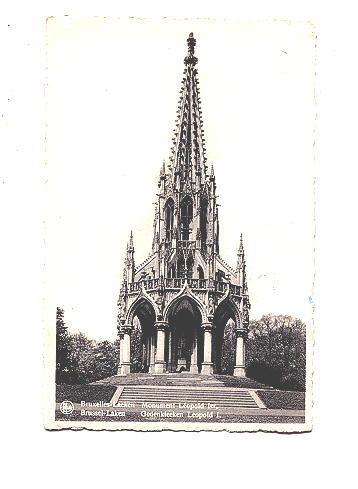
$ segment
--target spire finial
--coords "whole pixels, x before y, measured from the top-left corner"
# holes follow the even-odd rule
[[[241,232],[240,237],[239,253],[239,254],[243,254],[244,252],[243,239],[243,235]]]
[[[133,233],[131,229],[130,235],[129,248],[133,248]]]
[[[188,50],[188,54],[185,58],[185,64],[190,64],[194,65],[197,63],[197,59],[194,55],[195,50],[196,40],[193,33],[191,32],[187,40]]]
[[[188,55],[194,55],[195,48],[196,42],[196,41],[192,32],[191,32],[187,40],[188,48]]]

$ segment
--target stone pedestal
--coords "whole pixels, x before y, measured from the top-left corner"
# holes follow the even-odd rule
[[[122,370],[123,352],[123,338],[124,336],[122,331],[120,331],[118,335],[119,337],[120,350],[119,357],[119,363],[117,373],[117,375],[122,375]]]
[[[196,364],[191,364],[190,367],[190,373],[192,373],[197,374],[198,372],[198,365]]]
[[[235,365],[234,370],[234,371],[233,375],[237,377],[246,377],[246,371],[245,367],[240,367]]]
[[[212,362],[207,363],[205,362],[202,363],[201,374],[204,375],[212,375],[213,373],[213,366]]]
[[[245,360],[245,348],[246,330],[236,330],[236,362],[234,368],[234,376],[241,377],[246,377]]]
[[[163,374],[165,371],[165,362],[156,361],[154,368],[154,373],[159,374]]]
[[[150,358],[149,369],[149,373],[154,373],[155,369],[155,334],[154,332],[150,338]]]
[[[131,369],[131,364],[129,363],[123,363],[121,366],[121,375],[125,376],[129,374]]]
[[[205,323],[201,325],[204,330],[204,360],[202,364],[201,374],[206,375],[210,375],[213,373],[212,352],[212,331],[213,327],[212,323]]]
[[[194,330],[193,335],[192,351],[191,355],[190,368],[190,373],[198,373],[197,358],[197,332],[198,331]]]
[[[169,323],[163,322],[158,322],[154,325],[157,331],[157,343],[155,363],[155,367],[154,369],[155,373],[160,374],[165,372],[166,368],[164,356],[165,342],[165,332]]]

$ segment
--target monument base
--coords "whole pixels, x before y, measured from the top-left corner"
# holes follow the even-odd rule
[[[163,374],[165,371],[165,362],[156,362],[154,367],[154,373],[159,374]]]
[[[235,366],[234,369],[234,373],[233,375],[237,377],[246,377],[246,371],[245,367],[241,366]]]
[[[203,364],[202,362],[201,374],[204,375],[212,375],[213,373],[213,364],[210,362],[204,362]]]
[[[131,366],[131,364],[129,363],[122,363],[121,367],[120,368],[120,374],[118,375],[126,375],[130,374]]]
[[[190,373],[197,374],[198,372],[198,366],[195,364],[191,365],[190,366]]]

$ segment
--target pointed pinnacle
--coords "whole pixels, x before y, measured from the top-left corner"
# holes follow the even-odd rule
[[[160,176],[164,176],[165,174],[166,169],[165,168],[165,164],[166,166],[165,160],[163,160],[162,167],[160,172]],[[173,141],[175,141],[175,138],[172,138]]]
[[[132,248],[133,248],[133,234],[132,229],[130,235],[129,247]]]
[[[239,253],[239,254],[243,254],[244,252],[243,239],[243,235],[241,232],[240,237]]]
[[[211,161],[210,170],[210,180],[213,182],[215,180],[214,167],[212,162]],[[205,155],[205,151],[204,147],[203,150],[203,155]],[[206,160],[205,156],[204,157],[204,165],[206,161]],[[205,167],[206,171],[208,168],[208,167],[206,164]]]

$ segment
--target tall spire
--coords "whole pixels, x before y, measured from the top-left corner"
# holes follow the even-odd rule
[[[198,59],[194,56],[196,41],[192,32],[187,39],[188,52],[184,60],[185,66],[183,76],[177,113],[176,126],[172,140],[173,144],[171,152],[170,160],[172,164],[173,175],[179,175],[181,181],[194,181],[196,176],[200,176],[204,178],[206,171],[205,165],[207,160],[206,156],[204,132],[203,128],[201,104],[199,83],[197,76],[198,72],[196,66]]]
[[[127,245],[127,250],[125,262],[126,272],[126,280],[130,283],[134,281],[135,264],[134,255],[134,253],[133,232],[131,230],[129,241]]]
[[[236,271],[238,273],[239,273],[243,270],[245,262],[244,254],[243,237],[242,233],[241,232],[240,238],[240,242],[237,256],[238,256]]]
[[[248,293],[248,289],[246,271],[246,263],[244,249],[243,240],[243,236],[241,232],[240,238],[240,242],[238,252],[238,259],[237,263],[236,272],[237,278],[242,288],[242,293],[247,294]]]

